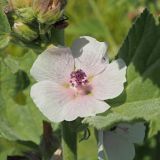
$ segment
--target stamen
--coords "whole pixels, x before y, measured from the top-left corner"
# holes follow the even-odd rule
[[[86,86],[86,85],[88,82],[87,76],[85,72],[81,69],[79,69],[77,70],[72,72],[70,75],[71,78],[69,82],[70,82],[71,86],[76,88],[84,86]]]

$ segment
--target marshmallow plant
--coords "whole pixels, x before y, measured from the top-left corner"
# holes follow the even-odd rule
[[[35,104],[46,117],[53,122],[72,121],[79,117],[83,118],[85,117],[94,116],[99,113],[107,111],[111,107],[103,100],[110,99],[116,97],[121,94],[124,88],[124,83],[126,80],[126,67],[125,63],[122,59],[118,59],[109,63],[109,59],[106,55],[107,47],[106,43],[100,42],[93,38],[85,36],[75,40],[71,48],[61,47],[52,47],[46,50],[38,56],[31,69],[31,74],[38,82],[32,86],[31,91],[31,96]],[[69,158],[77,157],[73,155]],[[68,132],[65,134],[69,134]]]
[[[92,125],[98,134],[98,150],[97,157],[101,160],[132,160],[135,156],[135,152],[134,145],[143,142],[145,131],[144,121],[149,122],[149,137],[156,135],[160,129],[159,124],[160,107],[159,76],[160,72],[159,67],[159,36],[160,30],[155,24],[153,17],[146,9],[137,20],[128,35],[117,55],[114,59],[110,60],[107,51],[107,44],[88,36],[83,36],[75,40],[70,48],[64,45],[63,29],[66,25],[64,22],[64,8],[66,5],[66,0],[22,0],[23,4],[18,0],[10,0],[8,8],[4,11],[0,9],[0,18],[1,22],[0,27],[0,49],[4,48],[11,42],[33,49],[36,53],[31,52],[20,60],[13,59],[7,55],[3,56],[0,60],[3,72],[7,75],[4,79],[11,79],[16,85],[8,85],[8,81],[2,86],[2,90],[6,90],[6,86],[12,87],[14,95],[12,98],[5,96],[9,93],[5,92],[4,97],[0,98],[5,102],[0,113],[2,116],[2,125],[0,125],[0,135],[6,139],[12,140],[16,143],[23,141],[27,141],[26,145],[30,142],[36,143],[36,147],[40,142],[40,147],[35,151],[32,147],[33,152],[28,153],[27,149],[20,152],[14,152],[19,154],[27,153],[23,159],[35,159],[35,157],[46,160],[55,158],[67,160],[77,160],[77,136],[79,129],[85,132],[83,139],[86,139],[86,131]],[[59,142],[56,136],[53,136],[51,124],[57,124],[61,133]],[[49,123],[44,121],[44,135],[42,136],[40,125],[45,118]],[[33,144],[28,147],[34,146]]]

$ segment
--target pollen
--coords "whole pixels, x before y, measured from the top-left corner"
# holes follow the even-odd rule
[[[70,83],[72,87],[77,88],[85,86],[88,84],[88,81],[86,73],[81,69],[78,69],[78,70],[71,72],[70,77]]]

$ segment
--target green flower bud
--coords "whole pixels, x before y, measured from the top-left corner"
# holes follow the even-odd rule
[[[31,7],[26,7],[28,8],[21,8],[16,10],[15,12],[19,20],[20,18],[24,23],[28,23],[32,22],[35,18],[33,10]]]
[[[29,23],[33,21],[33,19],[35,19],[34,13],[32,7],[32,0],[8,0],[9,4],[9,6],[16,16],[13,17],[16,17],[25,23]]]
[[[67,0],[33,0],[33,10],[35,11],[35,15],[36,15],[38,20],[40,23],[53,24],[62,16],[64,11],[64,7],[66,6]]]
[[[15,24],[14,22],[13,29],[13,30],[15,34],[15,36],[24,41],[29,42],[30,42],[36,39],[38,36],[37,32],[32,29],[27,25],[21,22],[16,22]]]
[[[8,0],[8,2],[10,6],[13,10],[20,8],[24,8],[28,7],[32,5],[32,0]]]

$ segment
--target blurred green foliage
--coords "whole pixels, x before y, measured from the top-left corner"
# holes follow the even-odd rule
[[[69,18],[69,26],[66,30],[66,40],[67,44],[71,44],[72,41],[77,37],[84,35],[89,35],[98,39],[99,40],[108,42],[109,46],[109,52],[111,56],[112,57],[117,54],[118,49],[122,43],[122,42],[127,34],[128,30],[135,19],[142,11],[145,7],[148,7],[154,15],[158,15],[160,12],[160,0],[159,2],[155,0],[117,0],[119,1],[113,0],[84,0],[78,1],[72,0],[68,0],[67,10],[66,8],[67,13],[66,13]]]
[[[29,76],[29,70],[37,54],[27,48],[20,47],[15,44],[11,44],[6,48],[0,51],[0,71],[4,70],[0,76],[0,116],[0,132],[1,132],[0,136],[10,140],[0,139],[0,159],[3,160],[6,154],[18,154],[27,149],[28,151],[28,146],[15,141],[18,139],[27,141],[31,140],[36,143],[39,142],[42,131],[42,125],[41,123],[44,118],[36,108],[29,98],[29,89],[32,81],[34,80]],[[68,0],[68,5],[66,10],[66,14],[69,18],[69,26],[65,32],[65,40],[67,45],[71,45],[73,40],[80,36],[87,35],[97,38],[98,40],[105,41],[109,44],[109,54],[112,59],[115,56],[127,33],[132,23],[144,7],[148,7],[154,15],[160,14],[160,1],[156,0],[82,0],[78,1],[74,0]],[[145,147],[138,148],[136,160],[159,160],[160,158],[157,154],[158,150],[160,150],[158,141],[160,141],[157,136],[145,142]],[[93,130],[91,136],[88,141],[83,141],[78,144],[79,148],[78,152],[79,156],[79,160],[96,160],[96,141],[94,137],[94,133]],[[6,41],[0,42],[0,45],[7,46],[10,36],[9,38],[6,32]],[[13,150],[16,145],[21,150]],[[23,117],[24,112],[29,116]]]

